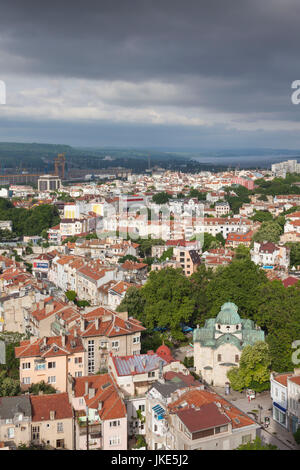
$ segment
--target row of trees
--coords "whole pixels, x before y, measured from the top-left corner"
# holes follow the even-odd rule
[[[41,234],[43,230],[47,230],[49,227],[59,224],[60,219],[57,207],[46,204],[41,205],[28,210],[24,208],[17,208],[9,201],[3,198],[0,198],[0,220],[11,220],[13,224],[13,232],[18,236],[28,235],[29,236]]]
[[[247,250],[239,249],[236,257],[230,265],[220,268],[215,272],[201,265],[196,273],[189,277],[185,277],[180,269],[167,268],[160,271],[151,272],[145,285],[141,288],[129,288],[124,299],[118,308],[119,311],[127,311],[131,315],[141,320],[150,332],[155,328],[166,328],[171,342],[183,340],[180,324],[203,325],[206,319],[217,315],[224,302],[232,301],[238,306],[241,317],[251,319],[265,331],[268,345],[272,370],[279,372],[293,370],[294,366],[292,359],[292,342],[300,338],[300,288],[299,284],[285,288],[280,280],[269,281],[264,272],[249,259]]]

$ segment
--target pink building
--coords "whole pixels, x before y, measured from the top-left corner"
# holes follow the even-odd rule
[[[249,190],[253,190],[254,188],[254,181],[249,178],[237,176],[235,177],[234,177],[232,182],[233,184],[237,184],[241,185],[245,187]]]
[[[114,381],[113,377],[109,374],[104,374],[75,378],[69,377],[69,396],[75,411],[76,421],[76,450],[87,450],[87,414],[88,416],[88,443],[89,449],[114,450],[127,450],[127,415],[126,408],[117,386]]]
[[[85,351],[80,337],[69,336],[61,335],[63,336],[47,337],[39,339],[33,337],[29,340],[21,341],[20,346],[15,348],[15,356],[20,359],[20,380],[22,389],[27,389],[33,384],[43,381],[51,385],[61,392],[67,392],[67,378],[69,373],[72,376],[77,377],[84,375],[85,365]]]

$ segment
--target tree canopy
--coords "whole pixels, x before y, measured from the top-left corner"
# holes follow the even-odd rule
[[[271,359],[268,346],[265,342],[259,341],[252,346],[248,345],[244,348],[241,355],[239,368],[234,367],[229,370],[227,374],[231,385],[234,390],[241,391],[247,388],[250,388],[258,392],[269,389],[270,385],[270,371]]]

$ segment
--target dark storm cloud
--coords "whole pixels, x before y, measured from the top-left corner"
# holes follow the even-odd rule
[[[183,1],[173,0],[130,0],[47,2],[23,1],[2,2],[0,20],[1,42],[5,52],[28,59],[17,65],[12,59],[6,67],[25,72],[61,76],[132,81],[154,79],[176,82],[188,77],[204,76],[245,81],[249,88],[274,88],[274,83],[289,83],[296,78],[299,70],[299,56],[298,52],[300,5],[296,0],[267,0],[263,2],[256,0],[212,0],[208,1],[190,0]]]
[[[286,120],[299,121],[299,108],[291,105],[291,82],[300,78],[299,39],[300,2],[296,0],[180,0],[130,0],[45,2],[29,0],[12,1],[1,3],[0,22],[0,45],[1,73],[36,77],[75,78],[97,80],[126,81],[136,84],[151,81],[178,86],[179,92],[173,96],[126,93],[121,95],[102,97],[103,102],[124,107],[141,107],[148,104],[186,108],[201,107],[217,113],[242,113],[244,122],[253,122],[259,112],[268,120]]]

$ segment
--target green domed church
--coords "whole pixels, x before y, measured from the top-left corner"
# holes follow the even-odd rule
[[[209,384],[222,387],[228,382],[227,371],[234,366],[238,366],[242,350],[247,345],[252,345],[258,341],[264,341],[264,332],[249,319],[242,319],[238,313],[238,308],[234,303],[228,302],[222,305],[221,309],[216,318],[206,320],[204,327],[194,329],[193,335],[194,351],[194,365],[198,374]]]

